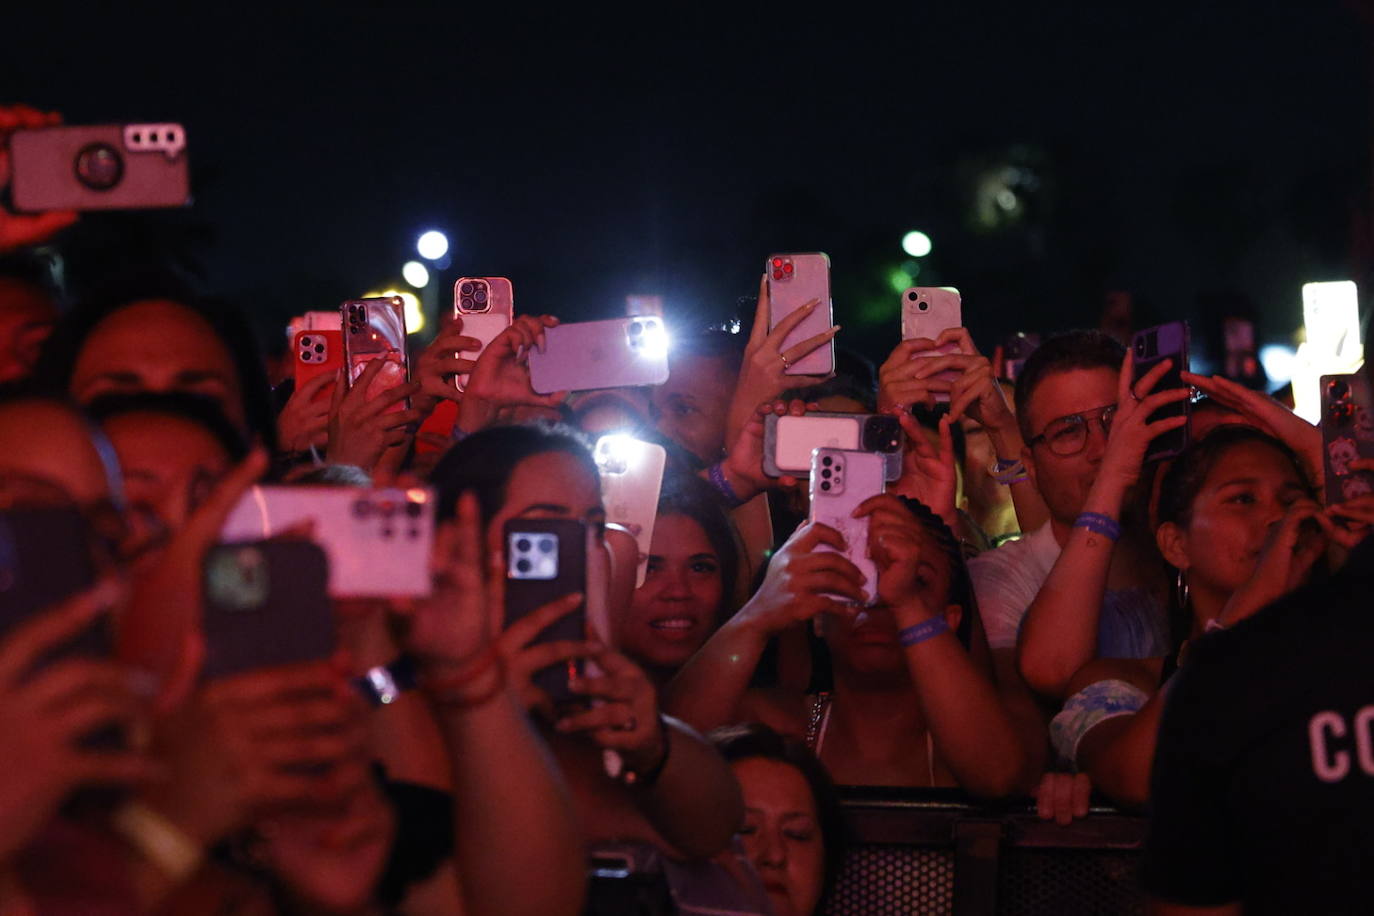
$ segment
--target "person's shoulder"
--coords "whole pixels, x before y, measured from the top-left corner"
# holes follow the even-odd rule
[[[1038,566],[1053,565],[1053,558],[1058,552],[1058,546],[1054,539],[1052,530],[1048,524],[1015,540],[1009,541],[994,549],[982,552],[968,562],[968,568],[975,581],[981,576],[995,577],[999,574],[1010,571],[1026,572]]]

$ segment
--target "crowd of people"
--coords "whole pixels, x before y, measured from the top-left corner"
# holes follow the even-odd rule
[[[534,392],[527,359],[559,317],[522,313],[481,351],[455,315],[410,362],[410,381],[383,391],[338,374],[300,386],[273,377],[241,311],[162,272],[136,270],[104,278],[71,304],[30,265],[76,215],[0,213],[0,513],[60,508],[79,512],[89,552],[36,558],[77,585],[37,613],[14,620],[0,582],[0,913],[821,913],[844,864],[846,831],[834,786],[948,787],[985,801],[1032,796],[1046,820],[1086,816],[1090,791],[1154,819],[1144,879],[1162,906],[1360,910],[1354,882],[1374,853],[1368,611],[1374,495],[1324,503],[1322,432],[1267,395],[1222,377],[1184,374],[1185,388],[1162,387],[1166,364],[1138,379],[1123,343],[1096,329],[1048,335],[1012,383],[966,328],[898,342],[878,368],[842,346],[831,376],[802,378],[786,369],[836,332],[796,345],[786,323],[771,328],[766,277],[753,321],[739,333],[678,327],[664,385],[553,396]],[[314,486],[431,488],[437,517],[427,596],[333,601],[333,657],[206,678],[203,565],[232,509],[257,482]],[[876,582],[846,557],[841,533],[808,517],[806,480],[763,472],[765,418],[818,411],[897,415],[906,441],[900,477],[861,506]],[[501,532],[508,520],[571,519],[590,528],[610,632],[540,638],[590,597],[567,595],[507,624]],[[662,445],[668,458],[647,558],[628,530],[609,523],[590,442],[613,430]],[[554,702],[538,672],[575,663],[571,702]],[[1146,460],[1151,441],[1186,424],[1190,443],[1176,458]],[[45,114],[0,108],[0,131],[49,122]],[[1160,409],[1187,400],[1190,414],[1160,419]]]

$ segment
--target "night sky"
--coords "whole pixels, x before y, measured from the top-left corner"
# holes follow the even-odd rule
[[[905,12],[852,12],[842,3],[824,16],[777,4],[752,13],[644,8],[633,21],[579,6],[563,13],[474,14],[472,3],[306,14],[207,6],[194,18],[135,23],[113,7],[29,3],[5,14],[0,96],[63,111],[70,123],[179,120],[188,127],[196,200],[189,214],[88,219],[69,242],[74,275],[151,225],[188,244],[210,288],[236,298],[268,326],[306,308],[328,308],[397,277],[420,231],[437,226],[454,242],[448,284],[461,273],[511,277],[518,311],[588,318],[620,314],[626,293],[662,293],[671,311],[720,320],[755,289],[764,256],[773,251],[829,251],[841,337],[877,355],[898,336],[892,273],[902,267],[901,233],[919,227],[935,241],[917,282],[961,288],[966,320],[988,349],[1002,333],[1094,323],[1106,290],[1130,290],[1138,300],[1137,324],[1203,314],[1221,300],[1253,307],[1269,340],[1298,325],[1302,281],[1369,276],[1352,239],[1370,201],[1370,27],[1354,2],[1242,3],[1026,4],[905,4]],[[1015,217],[992,229],[972,217],[979,180],[1008,166],[1022,176]]]

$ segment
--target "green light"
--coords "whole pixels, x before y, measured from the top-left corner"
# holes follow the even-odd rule
[[[913,285],[915,278],[912,274],[901,268],[895,268],[889,272],[888,277],[889,284],[895,293],[900,294]]]

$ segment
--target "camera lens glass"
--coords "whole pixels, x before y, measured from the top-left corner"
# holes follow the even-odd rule
[[[528,573],[532,568],[532,564],[530,560],[522,558],[516,562],[516,569],[521,573]]]
[[[929,310],[929,303],[923,300],[919,302],[918,306],[918,310],[923,312]]]
[[[460,288],[460,292],[462,296],[471,296],[473,291],[473,283],[463,283]]]
[[[541,538],[538,544],[538,548],[542,553],[549,554],[555,550],[556,544],[553,538]]]
[[[829,491],[831,488],[831,484],[828,482],[822,482],[821,487],[822,491]]]
[[[822,459],[822,464],[827,467],[833,464],[833,458],[829,456],[824,456]]]
[[[485,304],[488,298],[487,291],[484,287],[478,287],[473,294],[473,298],[477,304]]]
[[[629,328],[629,333],[632,337],[642,335],[643,329],[640,323],[636,322],[631,324]]]
[[[517,540],[515,546],[517,551],[521,553],[526,553],[530,551],[531,547],[531,543],[528,539],[522,538]]]
[[[76,176],[81,183],[92,190],[99,191],[109,190],[116,186],[122,178],[124,171],[124,162],[119,152],[106,143],[94,143],[86,146],[78,153],[74,164]]]
[[[1340,380],[1333,380],[1329,385],[1329,394],[1332,399],[1339,400],[1343,400],[1349,397],[1350,391],[1348,383]]]
[[[916,301],[918,298],[918,294],[913,291],[908,291],[907,295],[908,301]]]
[[[831,477],[831,471],[828,467],[822,470],[821,475],[822,477],[827,479]]]
[[[461,299],[461,303],[460,307],[467,310],[471,310],[473,308],[474,304],[472,297],[464,295]]]

